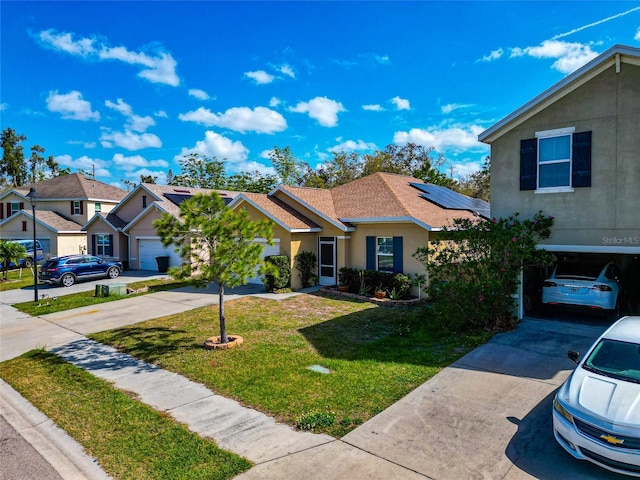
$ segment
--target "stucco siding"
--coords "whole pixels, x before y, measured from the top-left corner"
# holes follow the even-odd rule
[[[540,210],[556,218],[551,237],[544,243],[552,245],[558,244],[604,246],[613,238],[640,237],[638,188],[640,177],[640,67],[623,63],[620,73],[615,74],[615,67],[609,68],[494,141],[491,146],[492,167],[491,172],[491,216],[503,218],[518,211],[523,217],[530,217]],[[553,193],[540,193],[519,190],[520,154],[520,139],[534,138],[537,131],[554,129],[574,126],[576,132],[592,131],[591,187],[575,188],[573,192]]]
[[[146,194],[146,206],[149,206],[155,199],[152,195],[143,190],[138,192],[128,199],[126,203],[119,207],[118,211],[116,213],[124,222],[129,222],[135,218],[138,214],[144,210],[142,197]]]

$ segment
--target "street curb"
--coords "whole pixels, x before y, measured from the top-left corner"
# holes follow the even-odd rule
[[[83,447],[8,384],[0,378],[0,413],[13,428],[66,480],[104,480],[111,479],[97,463],[95,459],[85,453]]]

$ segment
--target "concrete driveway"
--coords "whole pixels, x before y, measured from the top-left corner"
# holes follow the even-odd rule
[[[58,323],[51,321],[50,316],[32,317],[19,311],[10,305],[34,300],[34,294],[33,287],[0,292],[0,362],[12,358],[34,348],[56,345],[81,338],[81,332],[75,330],[72,322],[67,326],[62,326]],[[94,291],[96,284],[129,283],[146,279],[164,278],[167,274],[160,274],[150,271],[126,271],[117,279],[102,279],[78,283],[70,287],[39,285],[39,296],[46,295],[50,297],[60,296],[85,291]],[[112,313],[108,316],[113,319],[117,318],[116,309],[112,307]],[[72,314],[61,312],[61,316],[79,319]],[[156,313],[154,308],[149,310]],[[106,305],[113,305],[112,302]]]

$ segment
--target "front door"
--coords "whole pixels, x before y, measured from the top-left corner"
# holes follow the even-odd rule
[[[336,241],[335,237],[319,237],[318,242],[319,262],[319,281],[320,285],[336,285]]]

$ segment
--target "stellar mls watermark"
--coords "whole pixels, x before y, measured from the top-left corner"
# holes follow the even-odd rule
[[[640,245],[640,236],[614,236],[610,237],[604,236],[602,238],[602,245]]]

